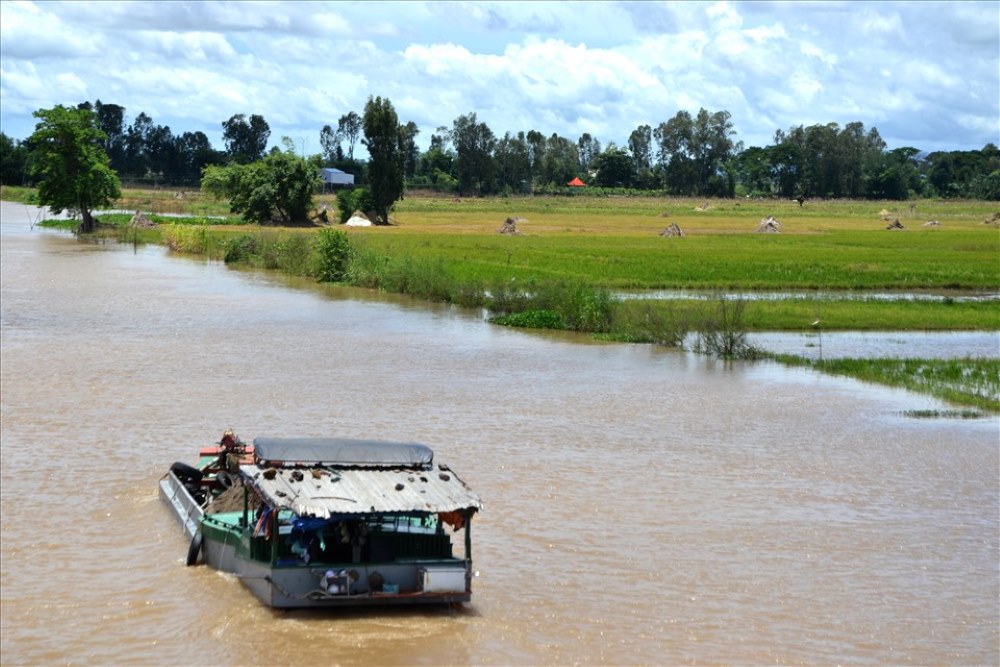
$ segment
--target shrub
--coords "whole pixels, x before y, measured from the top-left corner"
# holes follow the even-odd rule
[[[700,328],[695,346],[696,351],[728,359],[755,359],[762,357],[762,351],[747,342],[747,331],[743,323],[743,315],[747,301],[741,298],[729,299],[720,296],[718,309],[715,314],[706,317]]]
[[[312,275],[316,270],[316,265],[313,245],[309,237],[304,234],[293,233],[284,237],[275,245],[276,267],[291,275],[299,276]]]
[[[672,347],[682,347],[688,332],[688,318],[679,314],[672,304],[657,304],[644,300],[637,303],[629,304],[630,308],[622,308],[618,311],[623,313],[616,327],[620,333],[628,334],[630,342],[643,342]]]
[[[224,254],[223,258],[225,263],[248,262],[259,253],[259,236],[252,234],[244,234],[227,240],[224,246]]]
[[[504,315],[527,310],[531,302],[530,292],[532,285],[523,285],[513,279],[494,284],[489,291],[489,297],[487,301],[488,308],[497,315]]]
[[[348,268],[351,262],[351,245],[346,232],[328,228],[323,228],[319,233],[317,249],[318,257],[317,277],[320,282],[342,282],[347,276]]]
[[[523,312],[504,315],[491,318],[491,322],[502,325],[516,327],[544,329],[568,329],[566,323],[558,313],[550,310],[530,310]]]
[[[180,225],[171,224],[163,227],[163,241],[172,251],[184,253],[206,253],[208,242],[208,229],[203,226]]]

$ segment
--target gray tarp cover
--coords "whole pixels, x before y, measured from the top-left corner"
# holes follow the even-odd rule
[[[350,466],[386,466],[429,467],[433,461],[433,451],[424,444],[341,438],[278,438],[258,437],[253,440],[255,456],[263,461]]]

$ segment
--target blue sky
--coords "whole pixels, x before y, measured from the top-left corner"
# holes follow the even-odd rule
[[[987,142],[1000,143],[1000,2],[987,2],[253,2],[34,2],[1,0],[0,5],[0,131],[22,139],[33,131],[35,109],[97,100],[124,105],[129,123],[141,110],[176,133],[201,130],[221,150],[221,123],[236,113],[262,114],[271,127],[272,145],[287,136],[308,153],[319,152],[319,130],[350,111],[361,113],[370,94],[390,98],[402,122],[414,121],[420,129],[418,144],[425,148],[436,128],[472,111],[498,135],[532,129],[576,140],[583,132],[623,147],[635,127],[663,123],[681,110],[727,110],[744,145],[770,145],[775,131],[802,124],[863,122],[866,128],[876,127],[891,148],[910,145],[925,150],[981,149]]]

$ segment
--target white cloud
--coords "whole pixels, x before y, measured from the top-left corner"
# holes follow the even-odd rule
[[[132,118],[142,110],[177,133],[198,128],[220,146],[219,123],[236,113],[261,113],[272,126],[272,138],[308,135],[316,147],[320,128],[350,111],[361,112],[370,94],[390,98],[403,121],[417,121],[424,146],[436,128],[472,111],[498,135],[533,129],[576,139],[582,131],[623,146],[634,127],[662,123],[680,110],[727,110],[746,145],[769,143],[775,130],[802,124],[861,121],[868,127],[890,128],[911,145],[949,140],[956,147],[978,147],[997,138],[1000,110],[1000,10],[994,2],[934,3],[811,3],[421,2],[344,3],[174,2],[31,3],[0,0],[0,123],[11,136],[26,137],[33,127],[32,110],[57,104],[77,104],[85,97],[124,105]]]

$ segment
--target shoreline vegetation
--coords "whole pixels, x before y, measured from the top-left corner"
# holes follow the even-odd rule
[[[101,232],[128,243],[158,243],[180,252],[304,277],[410,295],[418,299],[488,309],[495,324],[587,332],[602,340],[681,346],[687,334],[695,334],[694,350],[726,358],[763,358],[929,394],[972,410],[913,412],[913,417],[971,417],[1000,412],[1000,359],[920,360],[815,360],[765,353],[745,343],[749,331],[903,331],[1000,330],[1000,301],[983,297],[1000,292],[1000,204],[985,201],[921,200],[905,202],[702,199],[601,195],[459,198],[413,192],[397,203],[390,226],[350,228],[319,223],[289,227],[249,225],[228,212],[228,205],[196,191],[123,190],[120,213],[100,213]],[[615,293],[684,290],[708,293],[708,298],[615,298]],[[33,190],[4,186],[0,198],[33,204]],[[337,214],[336,198],[325,194],[316,198],[317,210]],[[735,294],[780,293],[781,297],[749,300]],[[41,221],[42,225],[74,229],[74,221]],[[507,218],[516,223],[516,234],[500,233]],[[131,225],[136,210],[145,213],[148,224]],[[777,223],[777,232],[758,232],[769,218]],[[675,224],[683,236],[660,235]],[[935,298],[909,299],[909,295],[923,292]]]

